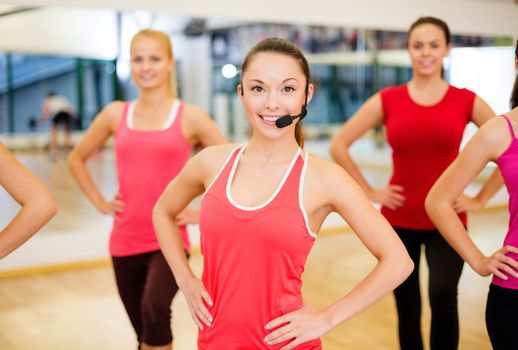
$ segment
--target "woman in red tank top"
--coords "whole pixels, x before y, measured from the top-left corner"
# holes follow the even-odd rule
[[[424,17],[414,22],[409,30],[407,48],[411,59],[413,72],[412,79],[406,84],[384,89],[370,98],[343,126],[332,141],[330,151],[334,160],[352,176],[372,201],[382,204],[381,211],[399,235],[413,260],[416,267],[411,275],[394,293],[397,307],[400,346],[402,350],[423,350],[421,331],[421,294],[419,282],[419,264],[422,246],[424,246],[429,270],[429,295],[432,315],[430,343],[432,350],[455,350],[458,344],[457,287],[463,264],[462,260],[444,240],[427,215],[424,206],[425,197],[435,181],[457,155],[465,127],[471,121],[480,126],[494,115],[490,107],[470,90],[452,87],[442,77],[442,63],[451,48],[449,27],[440,18]],[[348,148],[367,131],[384,123],[388,142],[392,150],[393,173],[388,187],[374,190],[367,182],[348,152]],[[466,225],[465,211],[480,208],[498,188],[498,172],[476,198],[459,197],[455,208]]]
[[[227,142],[208,115],[199,108],[179,101],[173,86],[174,61],[171,42],[166,34],[155,30],[148,29],[138,32],[133,38],[131,44],[131,68],[132,78],[140,90],[139,98],[131,102],[115,101],[106,106],[96,117],[84,137],[71,153],[69,159],[70,170],[84,192],[101,213],[114,216],[114,223],[110,238],[110,249],[118,290],[137,337],[138,348],[142,350],[156,349],[165,350],[172,348],[171,317],[170,305],[178,287],[160,250],[152,224],[152,210],[156,201],[168,183],[178,174],[190,155],[192,146],[198,144],[206,146]],[[87,160],[104,145],[110,136],[114,137],[118,184],[118,193],[113,200],[106,199],[93,181],[86,166]],[[185,224],[197,221],[197,213],[187,210],[178,217],[182,227],[184,253],[188,254],[189,243]]]
[[[298,48],[284,40],[271,38],[259,42],[247,55],[242,66],[242,79],[238,89],[253,134],[246,145],[229,145],[207,148],[191,159],[176,179],[171,182],[155,206],[153,220],[162,250],[185,296],[194,320],[199,328],[198,348],[214,350],[262,349],[321,349],[320,337],[337,325],[353,317],[386,295],[410,273],[412,264],[401,242],[385,219],[376,211],[359,187],[340,167],[304,152],[300,120],[306,115],[306,106],[313,94],[308,63]],[[378,261],[372,272],[340,300],[320,311],[303,301],[301,277],[307,257],[324,219],[333,211],[339,213],[350,225]],[[183,253],[181,238],[175,218],[194,197],[203,193],[200,217],[201,245],[204,261],[204,269],[201,281],[194,275]]]

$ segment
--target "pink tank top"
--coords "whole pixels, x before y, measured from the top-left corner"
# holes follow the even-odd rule
[[[199,332],[198,349],[205,350],[279,349],[287,343],[271,346],[266,345],[262,339],[273,330],[266,331],[265,325],[275,318],[300,308],[303,304],[301,277],[307,257],[315,241],[315,235],[309,228],[306,214],[302,206],[302,191],[307,159],[307,152],[303,158],[298,149],[276,190],[267,202],[255,207],[246,207],[235,202],[231,197],[230,186],[245,145],[233,151],[202,198],[200,217],[201,245],[204,261],[202,280],[214,302],[214,306],[209,309],[214,318],[213,325]],[[297,346],[297,350],[321,349],[321,341],[317,339]]]
[[[175,178],[183,167],[191,153],[192,145],[186,140],[181,129],[182,117],[184,105],[179,101],[175,101],[168,119],[161,130],[147,131],[136,130],[132,128],[135,102],[127,103],[115,136],[115,149],[119,191],[122,200],[125,204],[125,209],[114,221],[110,239],[110,253],[114,256],[129,256],[159,250],[159,246],[152,223],[152,211],[155,204],[161,194],[170,181]],[[190,248],[186,227],[180,227],[185,250]]]
[[[515,135],[512,124],[506,115],[502,116],[505,118],[509,126],[512,139],[511,143],[505,152],[498,157],[497,161],[509,195],[509,212],[510,216],[508,232],[504,240],[504,245],[510,245],[518,247],[518,140]],[[512,276],[504,272],[508,278],[506,281],[495,276],[494,275],[492,283],[502,287],[511,289],[518,290],[518,278]],[[518,255],[511,253],[507,255],[518,261]]]

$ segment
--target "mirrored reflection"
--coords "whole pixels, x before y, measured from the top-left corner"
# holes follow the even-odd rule
[[[315,98],[309,106],[309,114],[305,124],[307,128],[317,127],[316,136],[327,136],[326,128],[349,118],[368,97],[385,86],[402,84],[411,78],[410,63],[406,53],[406,33],[402,32],[344,27],[330,27],[286,24],[244,23],[219,19],[202,19],[148,11],[124,11],[110,16],[111,28],[119,31],[119,42],[109,44],[120,48],[118,56],[106,60],[60,55],[44,55],[14,52],[0,52],[0,71],[7,74],[0,74],[0,133],[15,133],[48,130],[49,126],[36,123],[44,96],[51,90],[73,101],[78,112],[75,129],[85,129],[102,106],[115,99],[133,99],[136,95],[136,90],[129,77],[129,39],[139,28],[152,27],[165,31],[172,37],[177,64],[176,77],[180,97],[204,107],[210,112],[227,135],[239,139],[247,132],[235,91],[240,75],[233,72],[222,75],[222,69],[233,67],[238,71],[244,55],[251,46],[263,38],[273,36],[288,39],[302,48],[309,58],[318,90]],[[488,47],[512,45],[512,38],[452,35],[453,47]],[[449,80],[454,65],[446,64],[445,76]]]

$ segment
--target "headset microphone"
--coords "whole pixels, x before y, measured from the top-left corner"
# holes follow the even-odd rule
[[[303,105],[301,112],[299,115],[293,115],[295,116],[289,115],[285,115],[279,118],[275,121],[275,124],[277,128],[283,128],[288,126],[292,124],[295,119],[299,118],[303,119],[306,116],[307,112],[306,105]]]
[[[298,118],[303,119],[307,114],[307,104],[308,92],[309,82],[306,82],[305,91],[305,99],[304,104],[301,109],[301,113],[298,115],[285,115],[279,118],[275,121],[275,124],[277,128],[283,128],[288,126],[292,124],[294,120]],[[241,95],[244,96],[244,91],[242,87],[241,89]],[[242,85],[242,81],[240,84]]]

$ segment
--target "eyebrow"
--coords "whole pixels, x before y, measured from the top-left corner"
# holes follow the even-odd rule
[[[425,41],[414,39],[413,42],[418,43],[429,42],[436,43],[434,42],[439,42],[442,40],[438,38],[434,39],[433,39],[429,41]]]
[[[258,79],[250,79],[249,82],[257,82],[263,84],[265,83],[262,80]],[[287,81],[294,80],[298,82],[299,81],[295,78],[288,78],[284,80],[280,83],[286,83]]]

